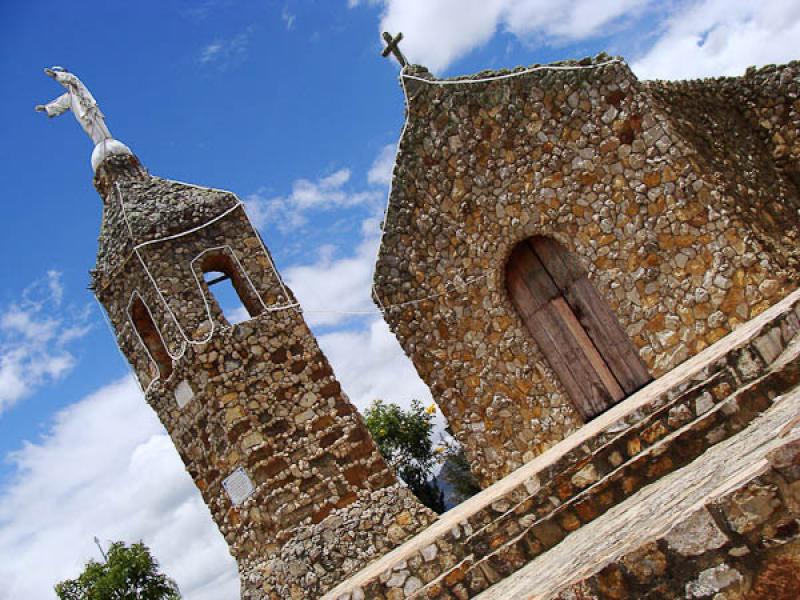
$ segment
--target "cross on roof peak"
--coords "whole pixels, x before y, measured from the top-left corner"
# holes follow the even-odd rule
[[[399,32],[395,38],[389,32],[383,32],[382,36],[387,45],[382,52],[382,57],[388,57],[391,53],[402,67],[407,66],[408,62],[402,53],[399,48],[399,43],[403,38],[402,32]]]

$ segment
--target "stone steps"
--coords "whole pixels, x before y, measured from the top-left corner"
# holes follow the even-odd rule
[[[800,344],[791,342],[800,330],[800,292],[796,292],[754,320],[615,407],[527,465],[443,516],[425,531],[327,594],[325,599],[388,598],[469,598],[525,565],[652,482],[690,463],[710,448],[737,433],[770,406],[771,398],[797,384],[799,379],[797,354]]]
[[[516,516],[521,513],[534,514],[523,502],[513,509],[514,516],[508,514],[472,535],[476,542],[466,544],[472,551],[469,557],[425,587],[420,597],[434,598],[471,597],[490,587],[562,541],[572,532],[587,524],[647,485],[701,457],[711,447],[735,435],[771,406],[772,399],[788,391],[800,381],[800,339],[797,339],[781,364],[767,374],[716,403],[708,388],[716,389],[725,384],[721,372],[706,385],[697,386],[660,411],[635,431],[626,433],[605,448],[572,477],[588,482],[598,476],[596,465],[608,465],[608,453],[621,455],[624,447],[640,449],[640,444],[645,443],[647,447],[633,453],[627,461],[597,479],[584,489],[530,524]],[[660,440],[658,434],[666,430],[663,424],[664,414],[687,408],[687,401],[696,403],[698,417]],[[537,494],[529,500],[545,506],[554,497]],[[443,593],[448,588],[452,594]]]
[[[742,431],[709,449],[702,458],[646,487],[502,581],[475,597],[479,600],[637,600],[645,598],[688,598],[796,600],[800,585],[800,385],[781,397]]]

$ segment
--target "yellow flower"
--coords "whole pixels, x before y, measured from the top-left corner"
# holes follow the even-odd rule
[[[437,409],[436,405],[434,404],[430,404],[425,410],[426,413],[431,415],[436,413]]]

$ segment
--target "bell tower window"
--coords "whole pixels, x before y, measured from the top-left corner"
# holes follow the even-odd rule
[[[233,285],[230,277],[226,274],[220,271],[210,271],[204,273],[204,280],[209,289],[220,308],[226,321],[232,325],[245,321],[251,318],[252,316],[242,302]]]
[[[233,260],[227,253],[221,252],[207,253],[201,261],[201,265],[204,282],[223,315],[224,320],[229,324],[233,325],[257,316],[263,308],[259,299],[252,287],[245,277],[237,261]]]
[[[131,321],[140,339],[146,348],[150,356],[156,364],[162,379],[168,378],[172,372],[172,360],[148,308],[140,297],[136,294],[130,306],[130,315]]]

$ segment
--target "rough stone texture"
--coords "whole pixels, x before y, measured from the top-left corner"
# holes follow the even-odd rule
[[[798,226],[800,170],[800,61],[780,66],[769,66],[760,70],[751,69],[742,77],[731,77],[693,81],[670,82],[660,81],[645,83],[645,87],[651,91],[680,134],[699,150],[695,158],[699,168],[714,178],[715,184],[725,192],[719,196],[727,211],[750,223],[752,232],[782,270],[796,273],[800,259],[800,244]],[[773,282],[761,282],[762,291],[768,291]]]
[[[696,556],[725,545],[729,541],[728,538],[716,524],[708,510],[700,509],[683,522],[674,526],[664,539],[669,549],[685,557]]]
[[[724,600],[796,599],[800,590],[800,535],[796,473],[785,464],[800,465],[800,427],[786,430],[786,423],[800,414],[800,388],[776,400],[776,404],[739,434],[713,448],[688,467],[671,474],[627,500],[509,578],[478,596],[478,600],[548,600],[636,600],[644,598],[702,598]],[[753,516],[760,524],[744,536],[730,520],[728,508],[740,498],[760,489],[773,489],[771,502],[754,507]],[[681,548],[691,548],[689,554],[674,551],[677,538]]]
[[[242,577],[243,588],[253,591],[243,594],[243,599],[256,598],[316,598],[351,574],[376,558],[385,554],[403,542],[432,520],[432,514],[405,488],[397,484],[391,487],[360,495],[358,500],[345,509],[335,510],[320,523],[297,529],[293,536],[276,552],[264,552],[264,560],[256,560]]]
[[[798,284],[798,63],[751,72],[744,77],[686,83],[639,82],[623,62],[601,57],[558,65],[591,68],[525,71],[500,80],[480,81],[481,77],[513,73],[485,73],[440,85],[422,67],[412,67],[403,75],[408,117],[397,161],[374,284],[377,302],[384,307],[386,320],[449,420],[477,475],[487,484],[500,479],[580,427],[582,421],[508,298],[504,265],[516,244],[534,235],[552,236],[580,260],[595,287],[613,310],[655,378],[662,375],[766,309]]]
[[[631,397],[501,481],[441,517],[432,526],[328,593],[326,599],[347,600],[361,593],[372,599],[405,598],[472,598],[536,558],[559,550],[560,544],[570,544],[571,536],[613,511],[649,485],[660,485],[659,480],[704,459],[709,449],[737,435],[769,408],[774,399],[800,385],[800,326],[791,325],[800,314],[800,291],[795,292],[745,325]],[[666,538],[672,552],[691,562],[706,549],[722,546],[726,541],[707,512],[697,511],[692,518],[674,529]],[[727,513],[739,529],[761,531],[759,516],[775,502],[772,491],[753,488],[736,495]],[[781,349],[773,363],[752,362],[756,346],[776,329],[786,333],[777,342]],[[406,595],[394,572],[417,577],[424,585],[419,593]],[[655,554],[641,570],[658,572],[661,559]],[[793,457],[775,457],[776,464],[791,470]],[[728,456],[733,463],[751,460],[744,452]],[[588,545],[577,552],[576,558],[594,556]]]
[[[104,199],[104,213],[93,286],[110,319],[119,344],[145,390],[146,400],[158,414],[237,560],[242,577],[242,594],[245,599],[315,597],[424,527],[433,517],[397,480],[380,455],[359,415],[342,391],[290,291],[282,283],[268,253],[234,194],[148,176],[138,165],[110,158],[97,170],[96,185]],[[204,280],[203,271],[226,271],[252,318],[231,327]],[[238,468],[243,468],[256,489],[243,503],[234,506],[222,482]]]

